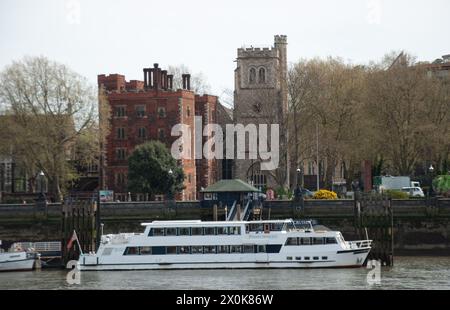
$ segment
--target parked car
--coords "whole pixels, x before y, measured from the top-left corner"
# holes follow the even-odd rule
[[[423,190],[419,187],[403,187],[402,190],[403,192],[407,192],[410,196],[411,197],[425,197]]]

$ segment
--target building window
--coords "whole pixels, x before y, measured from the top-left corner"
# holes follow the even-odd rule
[[[145,116],[145,106],[143,105],[138,105],[135,107],[136,115],[137,117],[141,118]]]
[[[144,127],[138,129],[138,137],[141,138],[146,138],[146,128],[142,128]]]
[[[255,83],[256,79],[256,72],[255,68],[251,68],[249,74],[249,83],[251,84]]]
[[[115,109],[115,116],[118,117],[125,117],[126,115],[126,110],[125,106],[117,106]]]
[[[159,128],[158,131],[158,137],[160,140],[164,140],[166,136],[165,135],[165,130],[163,128]]]
[[[116,186],[121,186],[125,185],[126,181],[126,177],[124,173],[122,172],[118,172],[120,173],[116,173],[115,178],[115,182]]]
[[[258,74],[258,83],[265,83],[266,79],[266,72],[265,68],[260,68]]]
[[[125,128],[121,127],[119,128],[117,128],[116,133],[117,140],[118,139],[125,139]]]
[[[187,112],[187,117],[190,117],[190,108],[191,107],[187,106],[187,110],[186,114]]]
[[[158,107],[157,111],[158,113],[158,117],[161,118],[165,118],[166,116],[166,111],[165,107]]]
[[[253,106],[253,108],[254,112],[259,113],[261,112],[262,108],[262,107],[261,103],[257,102],[259,103],[255,103]]]
[[[255,187],[262,190],[267,184],[267,179],[266,175],[262,174],[255,174],[252,176],[253,186]]]
[[[116,160],[125,160],[126,158],[126,149],[124,148],[117,148],[116,151]]]
[[[192,178],[191,174],[188,174],[188,183],[191,183],[192,179]]]

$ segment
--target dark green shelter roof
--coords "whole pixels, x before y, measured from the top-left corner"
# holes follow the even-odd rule
[[[261,191],[251,185],[239,179],[226,179],[218,181],[200,192],[207,193],[232,192],[247,192],[245,193],[254,192],[259,192]]]

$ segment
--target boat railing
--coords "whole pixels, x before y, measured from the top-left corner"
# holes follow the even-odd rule
[[[227,221],[232,221],[234,218],[236,214],[237,208],[236,209],[237,201],[234,201],[234,202],[230,210],[230,212],[227,218]]]
[[[251,200],[248,200],[245,208],[244,211],[241,215],[241,216],[240,220],[243,221],[243,220],[247,221],[250,215],[251,205]]]
[[[365,248],[370,247],[372,243],[372,240],[359,240],[357,241],[347,241],[347,243],[350,249],[354,249]]]

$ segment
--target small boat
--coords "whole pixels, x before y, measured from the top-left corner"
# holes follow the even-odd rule
[[[253,269],[264,268],[306,268],[359,267],[363,265],[371,249],[371,240],[345,241],[341,233],[337,231],[314,230],[310,221],[303,227],[299,227],[291,218],[286,220],[205,222],[201,221],[156,221],[142,224],[145,228],[144,233],[111,234],[102,236],[100,246],[96,253],[79,254],[78,270],[127,270],[150,269],[210,269],[241,268]]]
[[[30,250],[26,251],[19,249],[14,249],[13,251],[5,252],[0,252],[0,271],[25,271],[32,270],[36,268],[40,268],[40,254]]]

